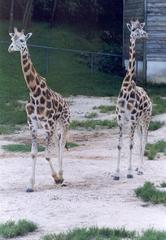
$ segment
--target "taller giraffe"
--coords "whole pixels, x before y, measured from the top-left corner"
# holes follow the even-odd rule
[[[135,21],[131,21],[130,24],[128,22],[127,26],[130,32],[130,41],[129,60],[128,69],[125,77],[122,83],[121,89],[118,97],[116,111],[119,130],[118,156],[116,172],[114,176],[114,180],[119,180],[120,176],[120,165],[122,142],[122,137],[124,128],[126,123],[129,122],[130,124],[130,150],[128,170],[127,178],[133,178],[132,159],[132,152],[134,141],[134,134],[137,127],[140,139],[140,161],[139,166],[137,169],[137,174],[143,174],[143,165],[144,151],[147,138],[148,129],[151,117],[152,109],[152,104],[146,92],[140,87],[136,86],[135,79],[135,49],[136,39],[147,38],[147,33],[143,29],[146,23],[141,23],[137,20]]]
[[[39,75],[35,69],[32,63],[29,53],[27,45],[27,40],[31,37],[32,33],[25,35],[23,31],[19,32],[15,27],[14,29],[14,33],[9,33],[12,42],[8,49],[9,52],[19,51],[21,56],[21,62],[22,70],[24,77],[25,81],[29,91],[30,99],[26,106],[27,118],[29,127],[31,132],[32,140],[31,154],[32,156],[32,175],[30,179],[30,184],[28,188],[27,187],[27,192],[31,192],[34,191],[35,179],[35,171],[37,155],[37,131],[39,123],[45,131],[46,136],[45,141],[46,147],[45,151],[46,159],[50,166],[51,170],[55,183],[59,184],[63,182],[62,155],[63,151],[66,141],[66,137],[69,125],[70,118],[70,114],[68,105],[62,96],[48,88],[44,78]],[[53,141],[54,143],[56,139],[58,154],[58,161],[59,169],[58,174],[54,169],[51,158],[51,146]]]

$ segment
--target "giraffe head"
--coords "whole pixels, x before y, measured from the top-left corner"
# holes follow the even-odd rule
[[[144,21],[143,23],[138,22],[140,21],[138,20],[135,21],[131,20],[130,23],[127,23],[127,26],[130,32],[130,36],[134,39],[137,40],[135,39],[147,38],[148,36],[147,32],[143,29],[145,25]]]
[[[29,34],[24,35],[24,31],[23,30],[20,32],[16,29],[18,28],[14,28],[14,33],[9,33],[9,35],[11,38],[12,43],[10,45],[8,49],[9,52],[19,51],[23,51],[21,50],[25,49],[27,40],[31,37],[32,33],[27,33]]]

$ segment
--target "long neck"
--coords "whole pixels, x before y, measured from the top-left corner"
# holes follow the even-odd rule
[[[37,85],[39,85],[40,80],[39,76],[34,67],[31,60],[28,49],[26,46],[21,52],[21,62],[23,74],[28,88],[30,91],[30,92],[34,93],[36,91],[37,87]]]
[[[136,66],[135,62],[136,64],[135,55],[135,45],[136,41],[131,35],[130,37],[130,41],[129,54],[129,58],[128,69],[125,77],[123,81],[122,86],[126,87],[132,83],[132,79],[133,81],[135,77],[135,64]]]

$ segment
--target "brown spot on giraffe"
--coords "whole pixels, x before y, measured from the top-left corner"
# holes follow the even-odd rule
[[[40,102],[41,104],[45,104],[46,101],[44,97],[42,96],[41,95]]]
[[[23,59],[23,64],[25,65],[28,61],[26,58],[24,61]]]
[[[30,74],[26,75],[27,82],[30,83],[30,81],[34,81],[34,76],[31,72]]]
[[[25,74],[29,69],[30,71],[30,63],[28,63],[27,66],[24,66],[24,70]]]
[[[29,105],[29,103],[26,107],[28,113],[30,116],[33,112],[34,114],[34,106],[33,105]]]
[[[34,94],[34,97],[38,97],[41,93],[41,91],[40,87],[38,87]]]
[[[45,107],[41,106],[37,106],[37,114],[39,115],[43,114],[43,113],[45,109]]]

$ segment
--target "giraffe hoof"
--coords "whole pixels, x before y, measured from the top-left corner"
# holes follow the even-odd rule
[[[63,183],[64,179],[56,179],[55,181],[56,185],[57,183],[58,185]]]
[[[143,175],[143,171],[138,170],[137,173],[137,175]]]
[[[26,191],[27,192],[33,192],[35,191],[31,188],[27,188]]]
[[[114,180],[116,181],[120,179],[120,177],[118,176],[114,176],[113,179]]]
[[[130,179],[134,178],[133,177],[133,175],[131,174],[127,174],[127,178]]]

